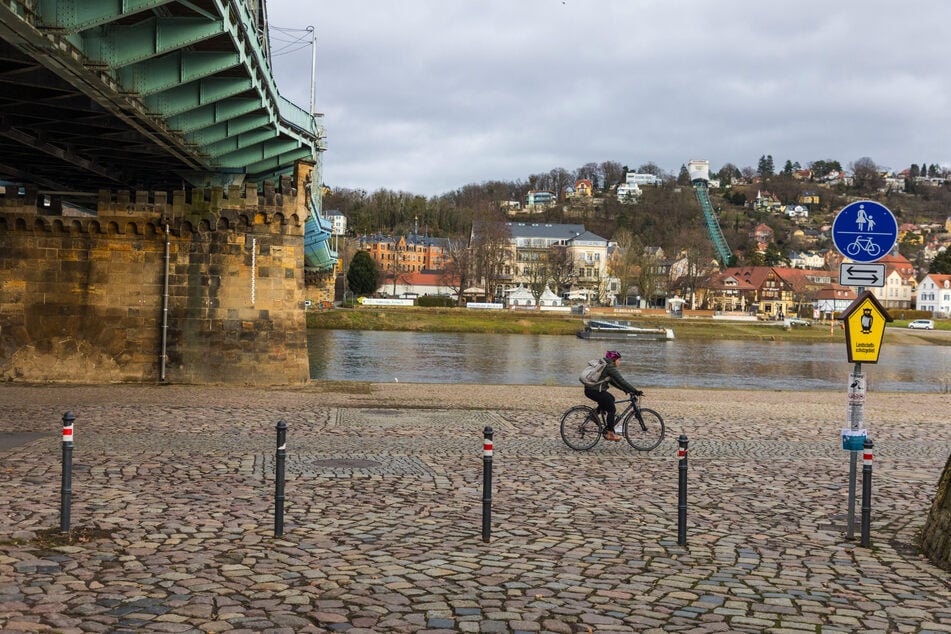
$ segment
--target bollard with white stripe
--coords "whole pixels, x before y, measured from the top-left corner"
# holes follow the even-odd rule
[[[67,412],[63,415],[62,456],[61,501],[60,516],[61,514],[60,529],[61,533],[70,533],[70,515],[72,487],[71,482],[74,422],[76,417],[71,412]]]
[[[493,448],[493,430],[491,426],[485,426],[484,431],[483,454],[483,490],[482,509],[483,513],[482,518],[482,538],[484,542],[489,542],[491,531],[492,478]]]
[[[687,466],[688,440],[687,436],[682,434],[678,440],[679,445],[678,452],[679,465],[678,508],[678,535],[677,544],[681,546],[686,546],[686,526],[687,504]]]
[[[873,460],[873,443],[870,439],[866,438],[863,445],[862,503],[861,512],[861,531],[860,546],[869,548],[870,542],[871,497],[872,464]]]

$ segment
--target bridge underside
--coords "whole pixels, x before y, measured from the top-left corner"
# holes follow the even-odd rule
[[[315,160],[322,147],[322,128],[315,117],[279,95],[269,65],[264,3],[239,0],[12,0],[0,4],[0,180],[34,183],[44,189],[87,191],[100,188],[134,188],[163,189],[258,182],[291,172],[296,160]]]
[[[165,144],[157,142],[159,133],[136,124],[123,109],[119,96],[95,99],[78,90],[59,75],[6,42],[0,43],[0,177],[9,181],[37,184],[41,189],[78,192],[125,187],[140,189],[163,189],[176,181],[181,188],[182,174],[201,169],[202,164],[183,147],[173,148],[167,135]]]

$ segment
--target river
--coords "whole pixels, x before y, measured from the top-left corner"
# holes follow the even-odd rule
[[[622,352],[621,373],[636,387],[694,387],[775,390],[842,390],[854,366],[848,362],[844,343],[805,343],[723,340],[677,340],[666,342],[621,342],[589,341],[570,336],[359,331],[347,330],[312,330],[308,332],[311,379],[382,382],[485,384],[515,384],[579,386],[577,375],[588,359],[599,357],[609,346]],[[951,392],[951,346],[925,345],[889,345],[886,336],[878,364],[862,364],[869,390],[900,392]]]

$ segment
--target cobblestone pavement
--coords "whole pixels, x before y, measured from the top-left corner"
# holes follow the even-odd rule
[[[649,455],[606,440],[589,452],[572,452],[559,440],[557,413],[582,400],[577,388],[337,384],[282,390],[156,386],[53,387],[0,386],[0,627],[3,632],[854,632],[951,632],[951,576],[918,555],[915,543],[951,448],[951,395],[869,393],[865,419],[876,442],[870,549],[846,538],[848,455],[838,445],[847,405],[845,393],[652,390],[646,402],[668,420],[668,439]],[[76,415],[71,527],[103,531],[65,546],[49,545],[37,536],[60,525],[61,417],[67,409]],[[677,435],[690,437],[687,546],[677,546]],[[285,534],[274,538],[276,421],[287,422]],[[482,541],[483,427],[495,430],[491,541]]]

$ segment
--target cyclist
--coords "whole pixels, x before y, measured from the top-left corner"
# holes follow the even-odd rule
[[[621,441],[621,436],[616,433],[614,429],[616,410],[615,399],[614,395],[607,391],[609,386],[613,386],[629,394],[640,396],[644,393],[635,388],[622,377],[617,367],[621,358],[620,352],[610,350],[605,353],[604,360],[606,364],[599,382],[596,386],[585,386],[584,391],[585,396],[598,404],[598,409],[607,413],[607,418],[604,436],[608,441]]]

